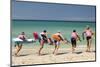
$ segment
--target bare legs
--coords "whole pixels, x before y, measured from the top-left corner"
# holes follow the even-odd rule
[[[58,52],[59,46],[59,44],[55,43],[55,48],[53,52],[54,55],[55,53],[55,56]]]
[[[74,53],[76,46],[77,45],[72,45],[72,53]]]
[[[76,46],[77,42],[76,44],[76,39],[75,38],[71,38],[72,49],[72,53],[74,53]]]
[[[87,50],[85,51],[90,52],[91,47],[92,39],[88,39],[90,40],[87,40]]]
[[[76,48],[72,47],[72,53],[76,50],[74,49]]]
[[[44,45],[44,41],[42,40],[41,39],[40,46],[39,53],[37,54],[41,55],[41,50],[42,50]]]
[[[18,56],[19,51],[22,49],[22,45],[23,44],[19,45],[20,44],[16,45],[16,49],[15,56]]]

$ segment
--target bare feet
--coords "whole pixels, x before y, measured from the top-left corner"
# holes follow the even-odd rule
[[[15,55],[15,57],[18,57],[19,56],[16,52]]]
[[[87,52],[91,52],[88,48],[86,51]]]

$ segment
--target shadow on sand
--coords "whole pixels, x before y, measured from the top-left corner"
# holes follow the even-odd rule
[[[47,53],[43,54],[39,55],[41,56],[44,56],[49,54]]]
[[[96,53],[96,51],[94,50],[92,51],[85,51],[91,53]]]
[[[67,53],[69,52],[66,52],[62,53],[57,53],[56,55],[68,54]]]
[[[82,53],[82,51],[78,52],[75,52],[73,53],[80,54]]]
[[[24,54],[22,55],[13,55],[11,56],[17,57],[21,57],[31,55],[29,54]]]
[[[31,54],[22,54],[24,55],[20,55],[20,57],[23,56],[27,56]]]

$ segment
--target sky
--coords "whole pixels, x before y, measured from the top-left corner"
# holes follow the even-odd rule
[[[95,17],[96,15],[95,16],[96,9],[95,11],[95,6],[78,5],[66,4],[60,4],[48,3],[32,2],[24,2],[24,1],[22,2],[13,0],[12,3],[12,19],[16,19],[27,20],[56,20],[71,21],[95,21]]]

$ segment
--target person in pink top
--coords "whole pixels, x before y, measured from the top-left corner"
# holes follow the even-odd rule
[[[73,32],[71,34],[71,38],[72,50],[72,54],[75,50],[76,46],[77,42],[76,42],[78,38],[80,41],[81,41],[79,36],[76,31],[77,30],[73,30]]]
[[[18,56],[19,51],[22,49],[22,43],[17,42],[15,46],[16,49],[15,56]],[[24,41],[26,41],[26,37],[24,32],[22,32],[19,36],[18,34],[18,38]]]
[[[26,41],[26,37],[24,32],[23,32],[17,37],[20,39],[24,41],[25,39]]]
[[[84,34],[86,37],[87,43],[87,47],[86,52],[90,52],[91,45],[92,41],[92,37],[93,33],[89,26],[87,26],[87,27],[83,33],[82,32],[83,38],[84,41]]]

